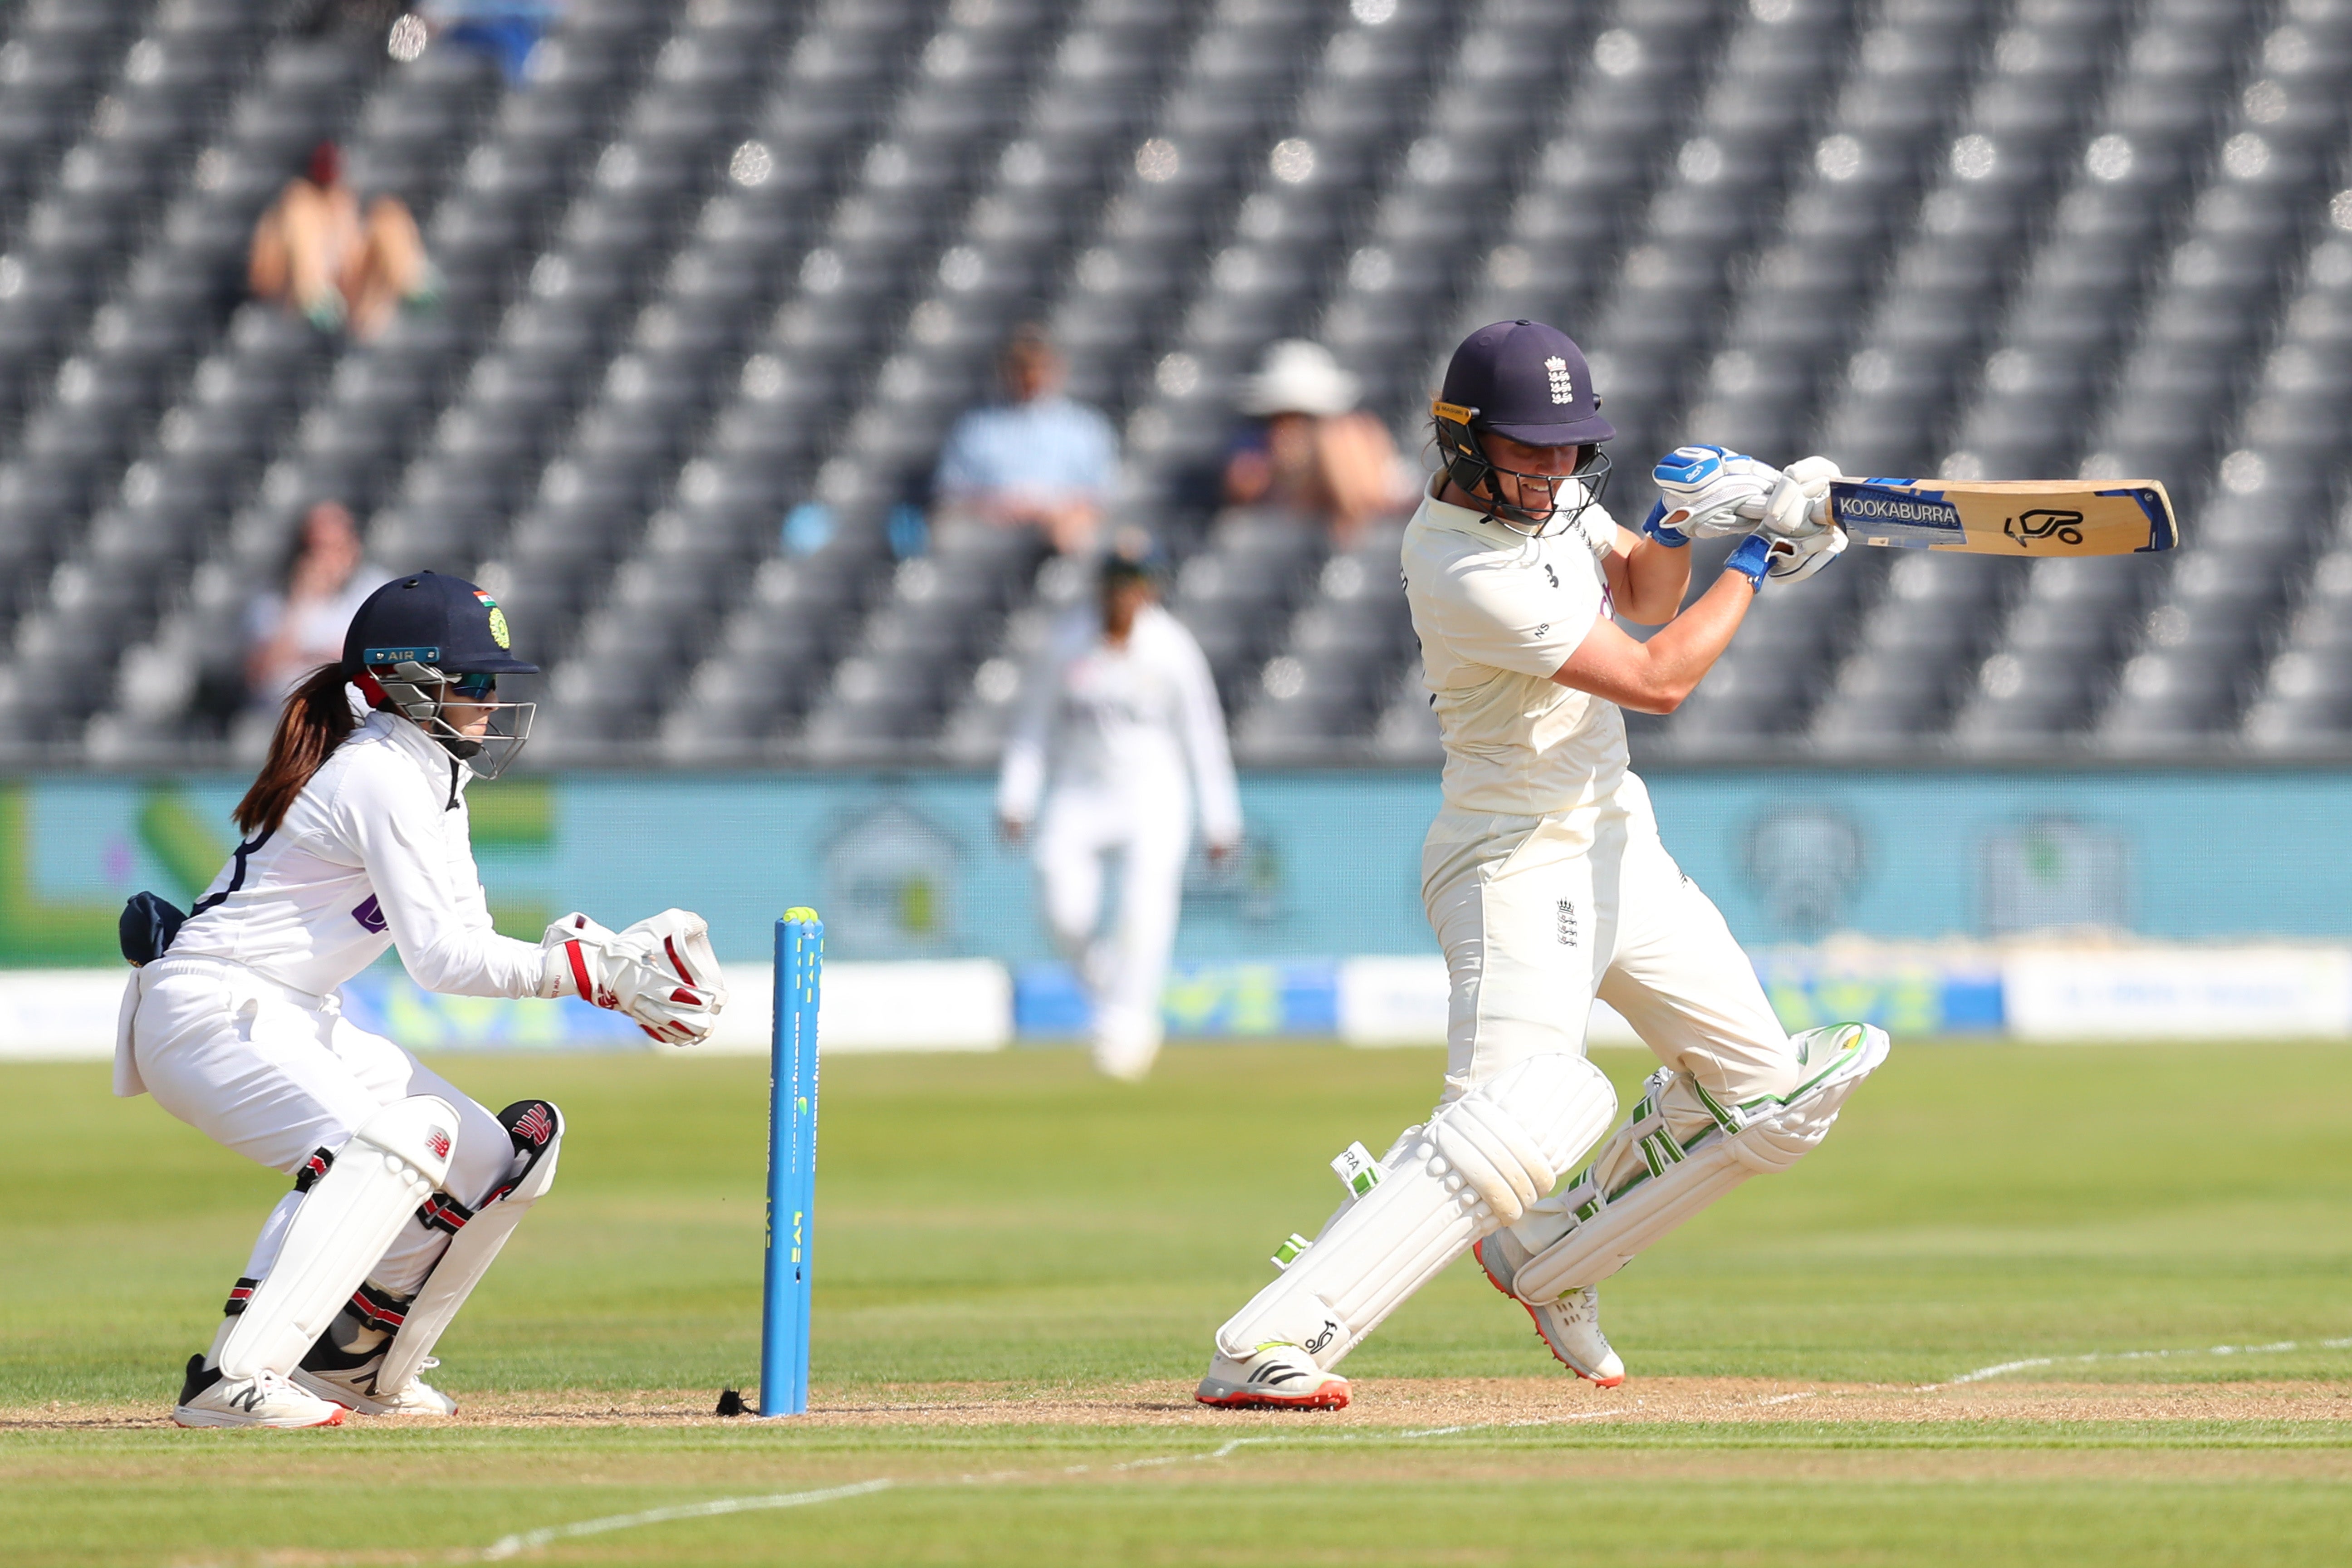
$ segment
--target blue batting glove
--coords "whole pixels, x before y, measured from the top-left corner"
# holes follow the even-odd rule
[[[1738,535],[1747,532],[1782,479],[1780,472],[1751,457],[1714,445],[1697,444],[1678,447],[1656,463],[1653,471],[1669,526],[1688,536]]]
[[[1676,549],[1687,547],[1691,536],[1664,522],[1668,511],[1663,500],[1654,500],[1652,508],[1641,525],[1639,533],[1666,548]]]
[[[1663,486],[1670,485],[1687,489],[1696,488],[1715,477],[1722,468],[1726,461],[1741,456],[1719,446],[1708,444],[1694,444],[1677,447],[1654,466],[1654,480]]]
[[[1754,590],[1760,591],[1771,564],[1772,540],[1765,534],[1756,533],[1748,536],[1736,547],[1725,563],[1726,570],[1737,572],[1747,577]]]

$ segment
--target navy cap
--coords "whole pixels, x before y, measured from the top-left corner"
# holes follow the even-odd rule
[[[1553,326],[1526,320],[1493,323],[1472,333],[1454,353],[1444,381],[1441,401],[1475,411],[1472,425],[1536,447],[1606,443],[1617,434],[1599,411],[1600,404],[1584,354],[1574,342]]]
[[[510,654],[510,634],[504,613],[490,595],[464,580],[428,571],[392,580],[371,595],[353,615],[344,639],[342,668],[347,676],[356,675],[365,667],[415,660],[450,674],[536,674],[540,668]]]

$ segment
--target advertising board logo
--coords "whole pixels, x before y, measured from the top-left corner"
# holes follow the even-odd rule
[[[1744,848],[1745,868],[1778,940],[1813,942],[1840,928],[1867,866],[1865,843],[1860,825],[1843,812],[1827,807],[1802,806],[1768,810],[1748,824]]]
[[[2032,509],[2005,521],[2003,532],[2024,549],[2030,548],[2032,542],[2054,539],[2067,545],[2081,545],[2084,537],[2080,528],[2084,515],[2079,510],[2053,509]]]
[[[901,799],[887,794],[878,803],[838,824],[824,851],[828,947],[849,958],[883,959],[943,956],[952,951],[960,925],[958,909],[963,875],[961,846],[953,834]]]
[[[2133,929],[2136,844],[2130,837],[2106,825],[2048,814],[1989,835],[1979,842],[1982,929],[1990,935],[2055,930],[2122,931]]]

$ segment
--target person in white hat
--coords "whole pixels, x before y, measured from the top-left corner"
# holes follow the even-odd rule
[[[1239,406],[1253,418],[1230,450],[1223,476],[1223,499],[1230,507],[1270,509],[1288,512],[1328,529],[1336,545],[1345,548],[1375,519],[1402,510],[1410,498],[1411,476],[1404,475],[1390,434],[1375,416],[1358,409],[1360,384],[1322,345],[1303,340],[1285,340],[1270,347],[1258,372],[1246,381]]]

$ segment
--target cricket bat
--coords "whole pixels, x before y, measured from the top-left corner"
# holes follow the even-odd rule
[[[2089,556],[2163,551],[2177,547],[2179,531],[2164,485],[2153,480],[1957,481],[1884,478],[1831,479],[1829,513],[1853,541],[1868,545],[2032,556]]]

